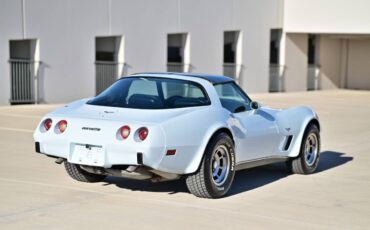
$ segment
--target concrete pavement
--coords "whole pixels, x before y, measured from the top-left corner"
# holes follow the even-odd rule
[[[199,199],[188,193],[182,181],[167,182],[155,184],[118,178],[108,178],[103,183],[89,184],[76,182],[69,178],[62,166],[53,163],[52,159],[35,153],[32,133],[43,114],[58,106],[51,105],[0,107],[0,229],[150,229],[270,229],[369,229],[370,222],[370,92],[340,90],[332,91],[250,95],[254,99],[272,107],[285,107],[299,105],[308,105],[316,110],[320,118],[322,126],[322,154],[318,172],[308,176],[286,174],[283,164],[271,165],[243,171],[237,173],[234,184],[228,197],[216,200]]]

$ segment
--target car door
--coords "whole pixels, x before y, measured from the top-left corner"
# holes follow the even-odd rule
[[[252,160],[267,157],[274,155],[274,148],[278,145],[279,137],[278,131],[274,117],[268,112],[262,108],[258,108],[260,109],[236,113],[231,113],[230,116],[231,126],[233,130],[235,141],[235,149],[237,156],[237,161],[240,162]]]
[[[225,83],[214,85],[220,99],[222,106],[230,112],[230,117],[228,121],[234,135],[235,144],[236,160],[238,162],[242,162],[267,157],[274,155],[274,148],[279,144],[279,135],[276,120],[269,110],[263,108],[253,109],[251,107],[251,101],[247,95],[233,82]]]

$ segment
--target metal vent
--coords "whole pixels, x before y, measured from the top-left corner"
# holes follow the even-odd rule
[[[290,135],[286,137],[286,141],[284,146],[283,151],[287,151],[289,148],[291,144],[293,136],[291,135]]]

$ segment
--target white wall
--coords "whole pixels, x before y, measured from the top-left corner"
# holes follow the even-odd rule
[[[284,27],[287,32],[304,33],[335,33],[370,34],[370,15],[369,11],[370,7],[370,0],[285,0],[284,9]]]
[[[25,25],[22,24],[22,0],[1,0],[0,5],[0,104],[8,104],[10,92],[9,55],[9,39],[39,39],[41,60],[40,73],[41,97],[47,103],[66,102],[85,97],[92,97],[95,93],[95,69],[94,65],[95,49],[95,36],[123,36],[125,43],[124,55],[128,73],[148,71],[166,71],[167,49],[167,34],[185,32],[190,35],[190,63],[194,67],[192,71],[215,74],[223,74],[223,31],[240,30],[242,34],[242,59],[243,71],[240,83],[247,92],[267,92],[269,83],[269,52],[270,32],[272,28],[283,28],[284,36],[288,34],[287,39],[283,41],[282,56],[285,60],[283,64],[287,65],[287,91],[305,90],[307,78],[306,65],[307,33],[330,34],[370,34],[370,0],[258,0],[136,0],[25,0]],[[336,42],[324,39],[321,45],[321,60],[325,67],[324,88],[337,87],[336,65],[337,61],[334,54],[338,52]],[[351,53],[353,62],[348,77],[355,76],[348,85],[355,87],[362,84],[362,80],[355,80],[362,76],[367,76],[367,64],[358,58],[368,58],[366,41],[362,52]],[[357,43],[353,43],[353,50],[361,50]],[[356,70],[356,60],[364,71]],[[343,76],[340,80],[341,87],[346,83]]]
[[[7,104],[10,92],[9,71],[9,49],[8,45],[9,39],[39,39],[41,64],[40,69],[41,98],[48,103],[66,102],[85,97],[92,97],[95,93],[95,70],[94,65],[96,36],[124,36],[125,42],[125,61],[128,65],[128,73],[148,71],[166,71],[167,39],[167,33],[187,32],[190,36],[190,62],[194,67],[193,71],[214,74],[222,74],[223,50],[223,32],[227,30],[241,30],[243,34],[243,44],[242,63],[245,67],[241,82],[242,86],[250,92],[267,92],[268,86],[269,43],[270,29],[282,27],[282,0],[275,1],[267,0],[155,0],[133,0],[25,0],[25,29],[23,37],[22,30],[22,0],[1,0],[0,8],[0,104]]]
[[[233,21],[233,26],[236,28],[240,28],[243,32],[243,63],[244,67],[243,72],[243,77],[240,83],[247,92],[268,92],[269,88],[269,56],[270,34],[270,30],[273,28],[282,28],[282,13],[283,1],[279,0],[275,1],[267,0],[260,0],[256,1],[252,0],[247,1],[243,0],[238,0],[235,9],[236,12]]]
[[[131,1],[127,0],[123,1],[117,0],[112,0],[112,34],[124,35],[125,39],[125,61],[128,65],[128,73],[131,74],[136,72],[155,71],[166,71],[167,57],[167,33],[176,32],[180,32],[176,29],[177,23],[177,1],[168,0],[156,1],[149,1],[145,0]]]
[[[173,33],[182,32],[188,32],[191,40],[190,47],[190,62],[192,65],[192,71],[197,72],[215,74],[223,74],[223,35],[224,31],[240,30],[242,33],[242,55],[243,73],[240,82],[243,88],[250,92],[268,92],[269,41],[270,28],[279,28],[282,24],[281,14],[282,5],[281,0],[276,1],[264,0],[257,1],[249,0],[202,0],[204,1],[195,0],[177,1],[175,6],[179,10],[175,14],[171,14],[169,21],[175,22],[175,25],[170,25],[166,28],[166,23],[159,22],[156,29],[163,30],[166,34],[168,30]],[[157,58],[159,53],[166,49],[165,39],[162,37],[159,42],[164,45],[155,53]],[[165,63],[165,56],[162,58]],[[165,66],[164,62],[161,66]]]
[[[369,12],[370,6],[370,1],[366,0],[298,0],[285,0],[284,5],[284,30],[286,33],[315,34],[319,34],[321,38],[319,48],[319,60],[321,67],[321,89],[329,89],[343,87],[362,89],[370,89],[369,82],[370,75],[369,62],[370,52],[368,42],[370,40],[363,35],[370,35],[370,16]],[[291,60],[290,54],[286,53],[286,58]],[[301,75],[296,77],[302,78]]]
[[[66,1],[52,0],[27,0],[26,3],[26,26],[27,30],[26,37],[34,38],[38,38],[40,42],[40,59],[42,63],[40,66],[40,79],[41,91],[40,96],[47,102],[66,102],[79,98],[93,96],[95,92],[94,64],[95,58],[95,36],[106,33],[108,29],[107,10],[108,6],[105,1],[93,0]]]
[[[20,8],[21,10],[21,1],[7,0],[2,0],[0,10],[0,104],[9,104],[10,92],[10,77],[8,59],[9,61],[9,39],[17,39],[22,38],[22,18]]]

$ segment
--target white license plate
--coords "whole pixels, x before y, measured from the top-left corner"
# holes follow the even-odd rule
[[[69,162],[77,164],[87,165],[96,166],[104,166],[105,160],[105,155],[102,147],[98,146],[85,145],[75,144],[72,149],[72,153],[70,156]]]

